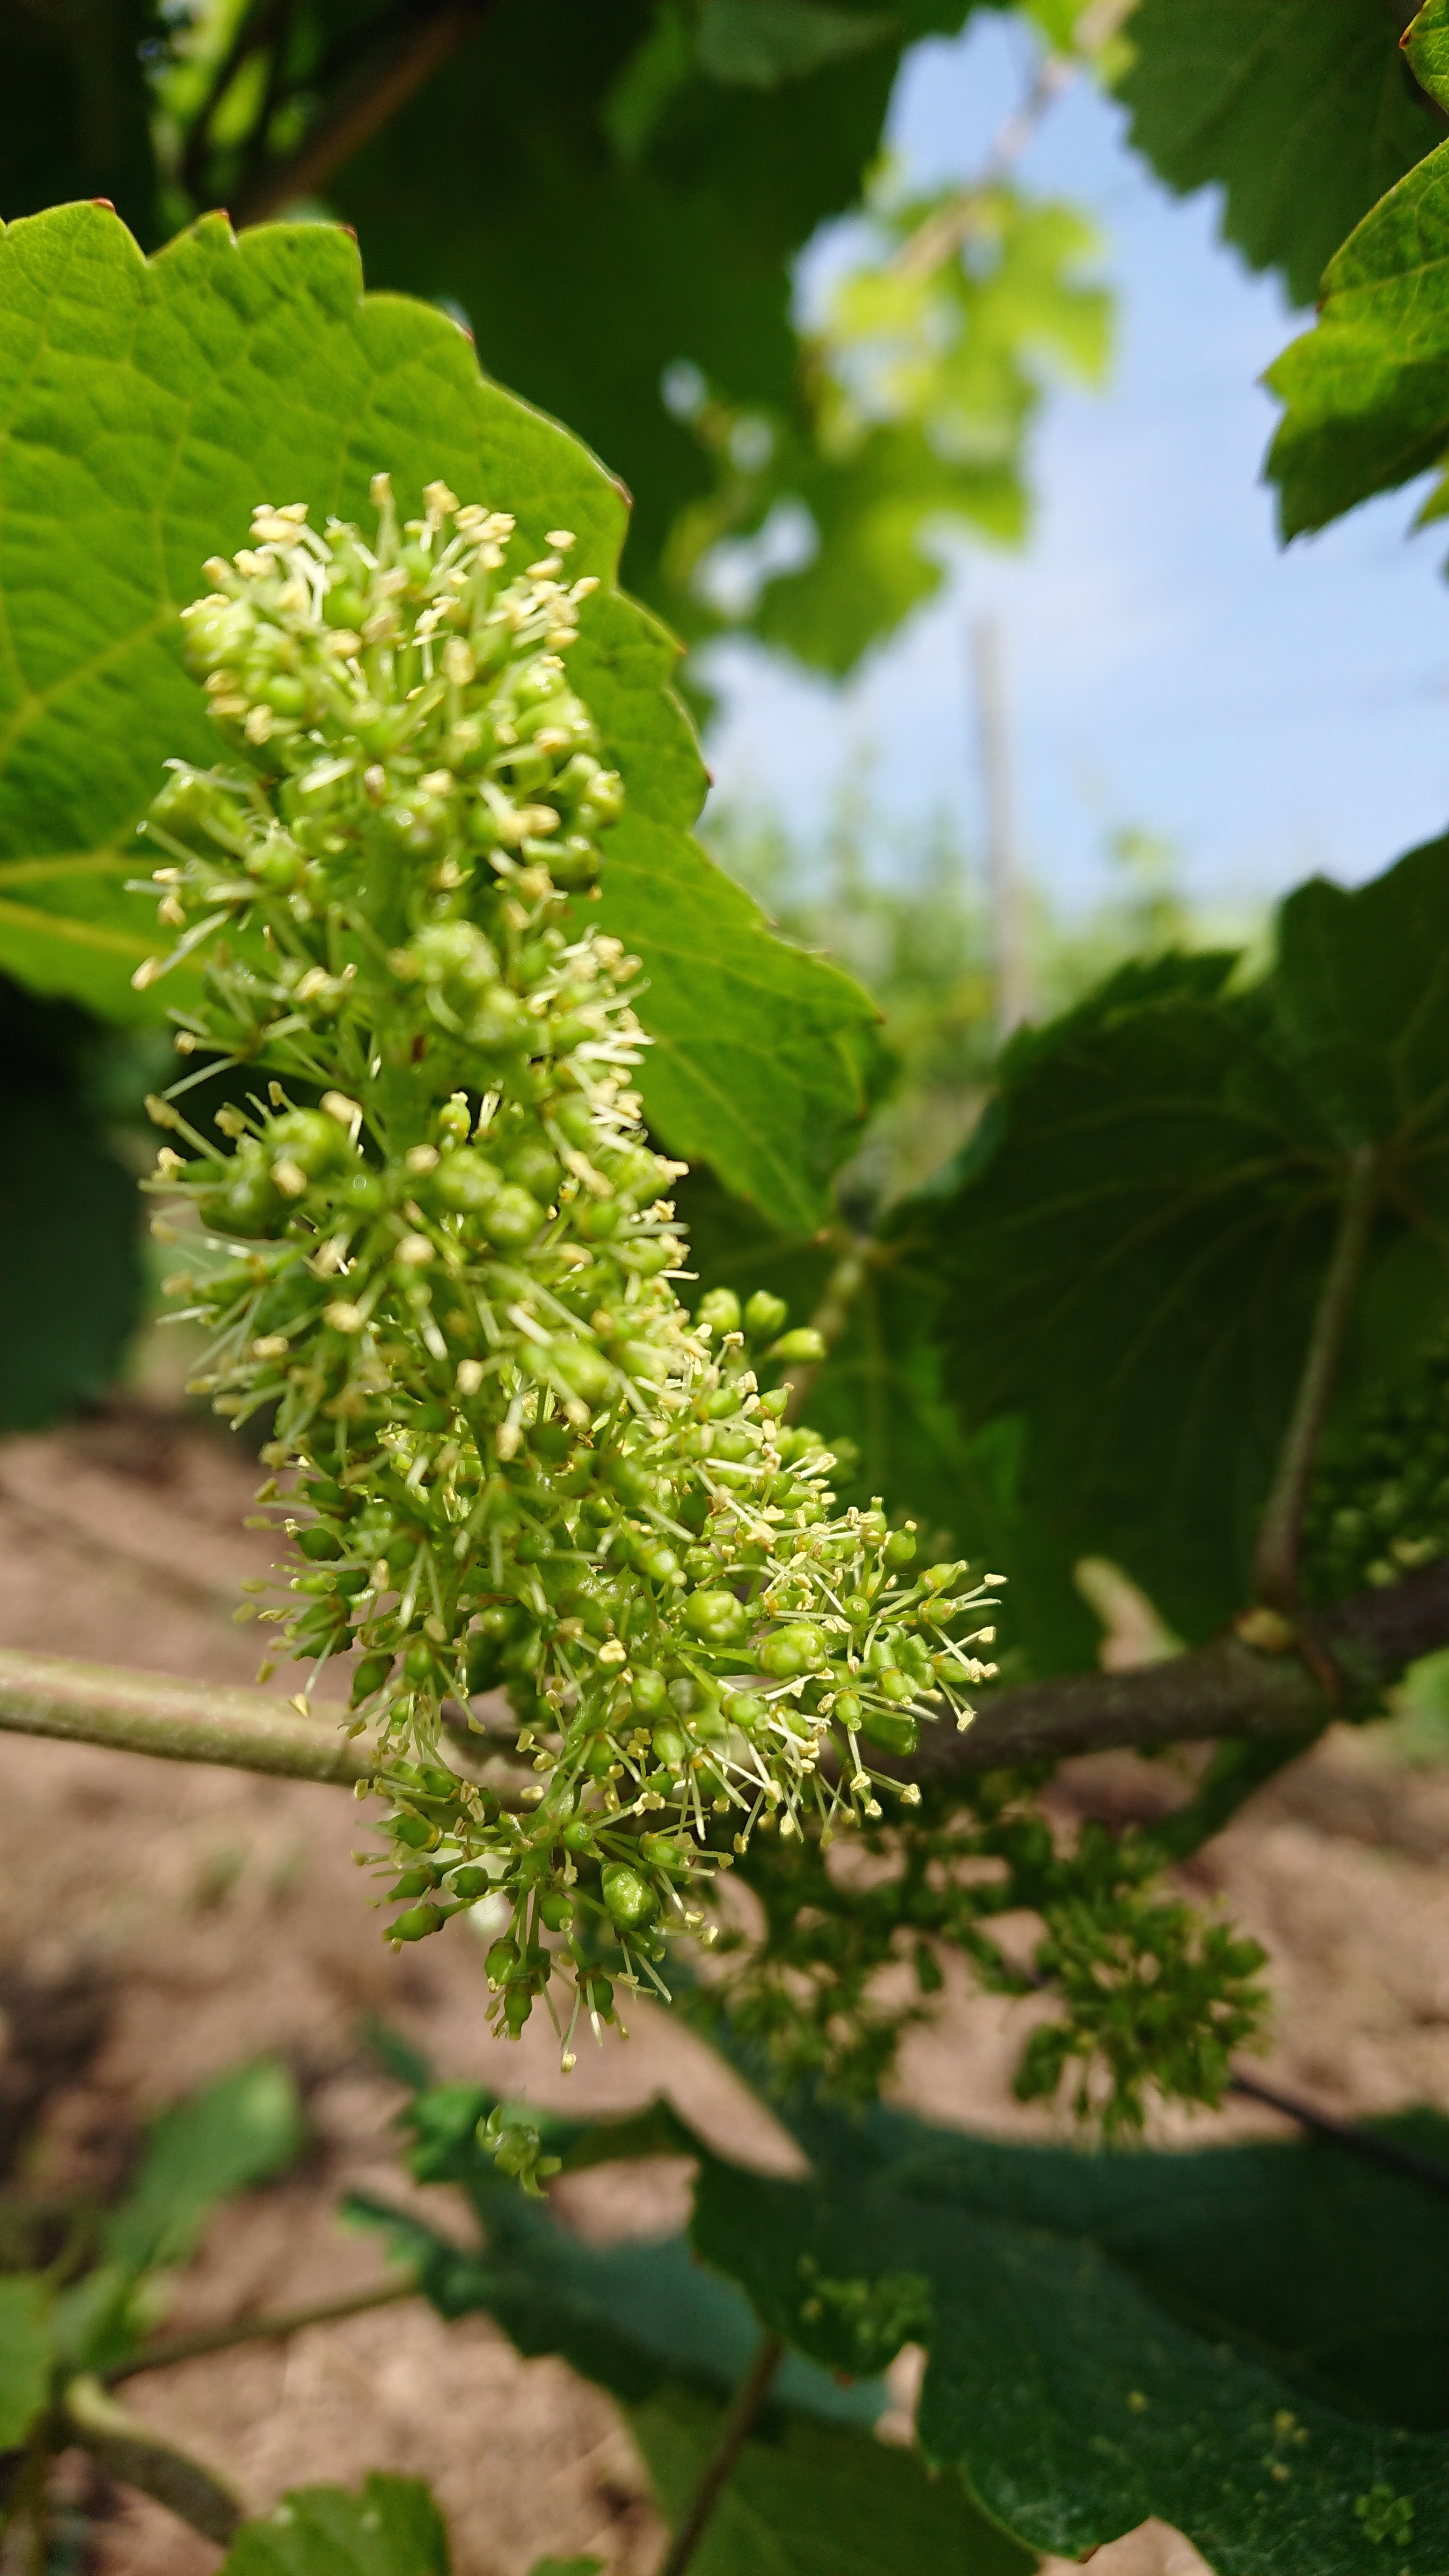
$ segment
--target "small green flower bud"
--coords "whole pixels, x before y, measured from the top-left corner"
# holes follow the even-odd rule
[[[750,1297],[743,1310],[743,1327],[747,1335],[756,1340],[772,1340],[781,1333],[788,1319],[788,1307],[784,1299],[760,1289]]]
[[[457,1146],[443,1152],[428,1181],[428,1193],[435,1203],[454,1213],[478,1215],[491,1207],[503,1185],[500,1171],[480,1153],[465,1146]]]
[[[914,1717],[903,1711],[871,1711],[865,1716],[861,1730],[868,1740],[881,1749],[903,1757],[913,1755],[918,1748],[920,1730]]]
[[[732,1693],[724,1702],[723,1713],[726,1719],[747,1732],[765,1719],[768,1713],[768,1702],[759,1694],[748,1690]]]
[[[623,1862],[606,1865],[601,1875],[601,1889],[605,1905],[614,1921],[621,1929],[632,1930],[647,1926],[657,1915],[659,1901],[651,1886],[631,1867]]]
[[[761,1646],[759,1660],[764,1670],[776,1679],[792,1678],[811,1670],[826,1660],[826,1646],[822,1631],[809,1623],[794,1623],[777,1631]]]
[[[771,1360],[787,1364],[814,1364],[825,1360],[827,1350],[823,1335],[814,1327],[806,1326],[784,1333],[772,1345],[767,1355]]]
[[[742,1639],[749,1627],[749,1613],[734,1594],[724,1590],[710,1589],[695,1592],[684,1605],[684,1619],[691,1632],[705,1643],[720,1646],[734,1643]]]

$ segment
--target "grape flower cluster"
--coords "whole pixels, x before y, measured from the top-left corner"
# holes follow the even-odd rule
[[[184,613],[185,652],[226,750],[211,770],[174,761],[146,825],[158,860],[146,890],[175,944],[137,971],[142,988],[195,957],[173,1042],[195,1064],[149,1109],[162,1129],[155,1231],[194,1262],[167,1284],[213,1337],[197,1386],[235,1423],[274,1407],[261,1499],[294,1544],[282,1600],[260,1610],[316,1669],[353,1654],[349,1728],[372,1731],[394,1942],[414,1941],[488,1897],[497,1931],[486,1961],[499,2026],[517,2037],[543,1994],[569,2066],[578,2019],[617,2020],[614,1985],[656,1984],[668,1933],[711,1939],[710,1892],[759,1830],[827,1836],[920,1796],[878,1763],[913,1751],[923,1715],[967,1723],[994,1594],[955,1562],[917,1569],[914,1527],[835,1502],[831,1453],[759,1376],[821,1356],[775,1296],[715,1290],[685,1308],[686,1248],[668,1191],[684,1168],[652,1150],[640,1118],[639,962],[586,918],[624,790],[566,666],[594,582],[568,578],[569,531],[528,564],[512,518],[428,486],[422,516],[403,523],[379,474],[376,533],[309,524],[306,505],[258,508],[248,548],[204,567],[212,589]],[[190,1122],[188,1090],[239,1067],[210,1136]]]

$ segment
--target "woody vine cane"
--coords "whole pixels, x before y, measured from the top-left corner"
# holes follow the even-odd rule
[[[429,486],[423,516],[400,525],[386,475],[375,477],[376,532],[310,527],[305,503],[258,510],[249,548],[204,567],[213,589],[185,613],[186,652],[227,750],[212,771],[176,763],[148,819],[162,923],[180,936],[135,979],[149,985],[199,951],[203,998],[172,1013],[183,1072],[150,1114],[192,1150],[160,1149],[155,1232],[188,1248],[170,1288],[215,1337],[198,1386],[235,1424],[275,1406],[262,1500],[298,1566],[261,1614],[315,1670],[354,1652],[351,1729],[377,1728],[381,1843],[397,1942],[417,1940],[490,1893],[509,1915],[487,1958],[497,2024],[516,2038],[543,1995],[570,2067],[579,2023],[616,2019],[615,1987],[658,1989],[671,1935],[712,1939],[711,1896],[755,1833],[833,1835],[921,1793],[886,1776],[874,1757],[913,1751],[923,1716],[969,1725],[995,1584],[952,1562],[914,1572],[915,1530],[834,1502],[831,1454],[759,1372],[821,1356],[775,1296],[714,1291],[686,1311],[687,1249],[667,1191],[683,1170],[649,1148],[637,1096],[639,965],[585,915],[623,792],[565,667],[593,582],[567,579],[568,531],[521,567],[512,518]],[[443,1709],[503,1687],[535,1776],[518,1812],[441,1760]],[[218,1110],[221,1146],[192,1123],[186,1095],[223,1065],[256,1073],[246,1106]]]

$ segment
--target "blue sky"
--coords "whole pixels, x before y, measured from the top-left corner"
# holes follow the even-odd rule
[[[1172,199],[1125,146],[1122,112],[1083,80],[1058,100],[1018,167],[1023,184],[1082,204],[1104,235],[1103,270],[1120,297],[1117,360],[1105,395],[1052,394],[1035,442],[1036,533],[1024,556],[968,547],[946,592],[840,690],[742,647],[718,650],[713,667],[723,706],[708,748],[722,799],[774,809],[808,840],[856,763],[869,760],[877,805],[898,824],[949,814],[969,846],[981,837],[967,676],[967,623],[989,610],[1004,631],[1023,856],[1034,874],[1068,904],[1087,901],[1105,886],[1107,836],[1124,825],[1164,835],[1180,850],[1186,887],[1206,905],[1264,899],[1316,871],[1357,882],[1449,822],[1449,596],[1439,575],[1444,529],[1407,541],[1412,499],[1391,495],[1317,538],[1280,550],[1260,466],[1276,410],[1255,379],[1304,320],[1218,240],[1215,198]],[[1029,67],[1019,28],[984,12],[960,40],[922,44],[906,60],[892,107],[891,142],[913,180],[941,186],[978,169],[1000,119],[1020,98]],[[827,236],[806,254],[802,294],[839,253]]]

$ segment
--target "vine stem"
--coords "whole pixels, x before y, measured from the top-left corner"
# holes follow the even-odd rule
[[[1254,1587],[1256,1602],[1290,1615],[1297,1606],[1301,1525],[1313,1466],[1326,1418],[1371,1238],[1380,1174],[1380,1149],[1364,1145],[1351,1156],[1332,1255],[1321,1288],[1302,1371],[1273,1482],[1260,1523],[1255,1554]]]
[[[1449,1561],[1447,1557],[1390,1585],[1316,1608],[1297,1623],[1300,1652],[1278,1650],[1234,1629],[1209,1644],[1140,1670],[1067,1674],[984,1694],[976,1718],[964,1734],[930,1726],[911,1761],[880,1755],[880,1768],[918,1779],[945,1780],[1012,1765],[1102,1750],[1237,1736],[1311,1739],[1340,1709],[1320,1674],[1340,1674],[1365,1704],[1416,1660],[1449,1644]],[[264,1692],[188,1687],[166,1676],[94,1666],[0,1649],[0,1733],[5,1730],[352,1786],[372,1775],[367,1738],[341,1743],[320,1718],[302,1719]],[[515,1794],[502,1784],[495,1793],[509,1803]]]
[[[479,30],[492,0],[444,0],[444,5],[411,11],[386,30],[390,38],[377,61],[345,85],[290,157],[263,171],[244,192],[235,213],[236,230],[275,218],[291,201],[323,191],[336,172],[388,123],[458,47]]]
[[[0,1653],[0,1729],[84,1742],[170,1759],[207,1762],[267,1774],[348,1785],[370,1778],[376,1753],[366,1737],[343,1739],[323,1717],[305,1717],[261,1690],[188,1684],[163,1675],[9,1650]]]
[[[238,2320],[227,2326],[157,2340],[99,2374],[106,2385],[113,2385],[139,2374],[168,2367],[255,2341],[280,2341],[315,2325],[336,2322],[419,2295],[419,2284],[411,2271],[365,2290],[306,2305]]]
[[[683,2576],[691,2560],[737,2462],[741,2450],[767,2398],[784,2353],[783,2339],[771,2334],[763,2340],[748,2371],[736,2393],[718,2443],[660,2569],[659,2576]]]

